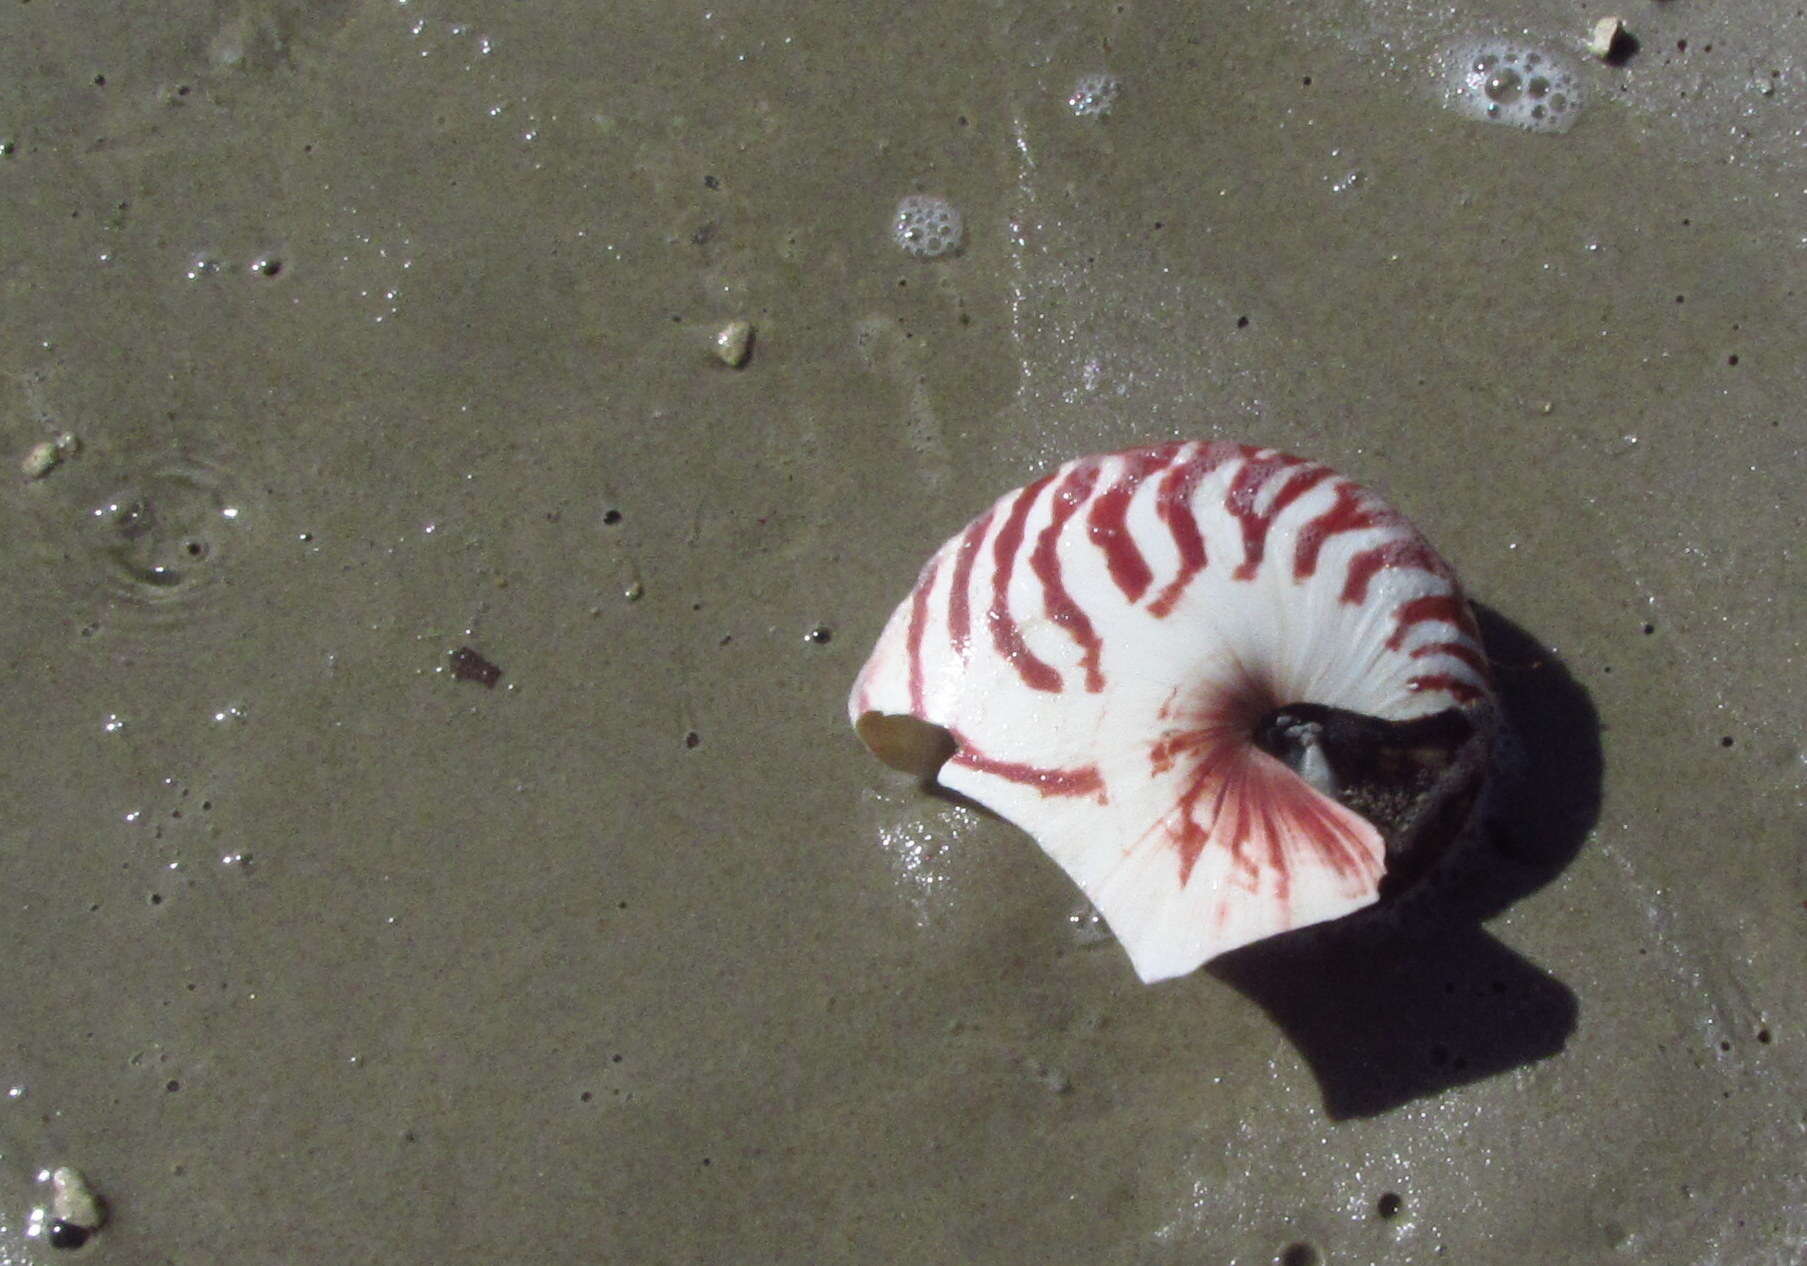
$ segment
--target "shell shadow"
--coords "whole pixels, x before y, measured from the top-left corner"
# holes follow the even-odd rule
[[[1265,1009],[1305,1058],[1318,1081],[1327,1115],[1336,1120],[1367,1116],[1550,1057],[1561,1050],[1574,1029],[1579,1006],[1572,990],[1489,935],[1479,924],[1554,879],[1577,854],[1599,815],[1603,769],[1597,714],[1586,692],[1543,645],[1495,611],[1476,605],[1483,642],[1491,661],[1508,736],[1480,812],[1477,836],[1405,899],[1341,921],[1263,941],[1219,958],[1206,970]]]

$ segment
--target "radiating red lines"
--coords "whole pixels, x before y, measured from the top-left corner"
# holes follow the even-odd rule
[[[1162,827],[1178,858],[1180,884],[1184,887],[1207,846],[1228,848],[1239,880],[1252,889],[1263,869],[1273,876],[1276,900],[1288,900],[1293,859],[1286,853],[1287,840],[1303,840],[1328,867],[1347,880],[1359,881],[1371,875],[1378,865],[1326,801],[1279,763],[1254,749],[1245,734],[1230,726],[1210,726],[1166,735],[1151,751],[1151,764],[1158,774],[1183,759],[1191,765],[1173,811]]]

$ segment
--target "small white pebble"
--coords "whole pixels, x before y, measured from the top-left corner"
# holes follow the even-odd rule
[[[738,319],[728,323],[715,334],[714,342],[716,357],[731,368],[741,368],[749,358],[754,330],[750,322],[743,319]]]
[[[51,1172],[52,1217],[88,1231],[97,1230],[105,1221],[104,1207],[79,1170],[69,1167],[60,1167]]]
[[[1622,19],[1615,16],[1601,18],[1594,24],[1591,35],[1587,43],[1588,50],[1597,57],[1607,60],[1613,53],[1615,48],[1626,32]]]
[[[80,452],[80,440],[72,433],[64,432],[52,440],[42,441],[32,446],[21,461],[20,469],[28,477],[34,479],[43,478],[65,460]]]
[[[30,448],[21,462],[20,467],[23,474],[32,479],[43,478],[61,462],[61,454],[55,441],[41,441]]]

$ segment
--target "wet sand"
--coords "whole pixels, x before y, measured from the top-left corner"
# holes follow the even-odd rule
[[[467,6],[438,1],[81,8],[36,0],[0,12],[0,454],[72,433],[80,446],[44,477],[0,476],[9,761],[0,781],[6,987],[0,1073],[0,1256],[46,1262],[44,1170],[81,1167],[112,1209],[84,1255],[104,1261],[1248,1263],[1783,1263],[1807,1248],[1807,979],[1801,442],[1807,28],[1791,6],[1675,3],[1623,11],[1641,46],[1624,67],[1587,62],[1567,7],[1414,6],[913,5],[891,26],[837,4]],[[1526,749],[1482,855],[1441,900],[1387,931],[1335,929],[1145,989],[1054,867],[1011,825],[920,794],[863,752],[844,722],[846,687],[924,556],[997,494],[1079,453],[1199,435],[1305,452],[1382,491],[1436,541],[1477,598]],[[1519,31],[1573,60],[1588,99],[1572,132],[1539,136],[1458,116],[1428,69],[1451,39]],[[906,193],[943,194],[963,212],[962,250],[922,262],[890,241],[888,215]],[[1066,99],[1079,75],[1107,70],[1123,87],[1107,117],[1076,118]],[[745,367],[721,365],[711,341],[734,318],[757,327]],[[463,645],[503,670],[491,689],[449,671]]]

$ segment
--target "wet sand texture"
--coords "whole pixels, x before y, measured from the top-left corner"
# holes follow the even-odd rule
[[[916,4],[889,16],[838,3],[468,5],[441,0],[77,6],[37,0],[0,7],[0,496],[7,757],[1,776],[0,1253],[49,1262],[50,1169],[77,1167],[108,1210],[82,1255],[101,1262],[1433,1263],[1794,1262],[1807,1246],[1803,671],[1803,19],[1793,6],[1687,0],[1620,11],[1638,46],[1616,67],[1586,54],[1594,13],[1553,5]],[[1477,601],[1524,747],[1480,853],[1396,921],[1257,946],[1191,977],[1144,989],[1050,862],[1008,824],[921,793],[868,757],[842,720],[850,679],[924,556],[992,498],[1075,455],[1186,436],[1235,438],[1304,452],[1383,492],[1450,558]],[[1453,43],[1498,36],[1567,58],[1581,102],[1569,131],[1537,134],[1448,109],[1435,69]],[[942,197],[960,214],[958,244],[921,258],[894,240],[893,212],[910,195]],[[736,320],[756,329],[735,369],[717,339]]]

